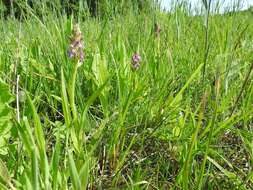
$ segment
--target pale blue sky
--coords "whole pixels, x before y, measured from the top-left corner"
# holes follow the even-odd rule
[[[250,6],[253,5],[253,0],[213,0],[211,1],[215,2],[219,1],[221,6],[221,10],[223,10],[229,7],[230,4],[234,2],[239,2],[241,5],[241,9],[246,9]],[[168,10],[169,8],[170,10],[170,7],[172,3],[172,2],[176,2],[178,0],[160,0],[161,2],[162,7]],[[183,0],[187,2],[188,2],[188,1],[192,3],[192,5],[199,7],[201,5],[201,1],[203,0]]]

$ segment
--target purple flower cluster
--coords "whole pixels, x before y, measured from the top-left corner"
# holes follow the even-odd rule
[[[132,57],[132,69],[134,70],[138,70],[140,66],[141,56],[137,53],[135,53]]]
[[[69,47],[67,52],[70,59],[74,59],[78,61],[80,66],[82,63],[85,57],[84,50],[84,43],[82,35],[82,32],[81,32],[79,27],[78,24],[76,24],[73,29],[72,34],[70,41]],[[131,62],[132,70],[138,70],[140,67],[141,58],[140,54],[136,53],[134,53],[132,57]]]
[[[68,57],[72,59],[76,59],[80,62],[82,62],[84,59],[84,44],[82,34],[78,25],[76,24],[73,29],[72,34],[72,35],[68,51]]]

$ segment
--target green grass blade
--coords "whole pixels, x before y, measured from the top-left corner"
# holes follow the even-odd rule
[[[72,153],[69,151],[68,150],[68,155],[69,165],[70,175],[73,186],[74,189],[77,190],[81,190],[81,183],[78,172],[76,166],[75,161],[74,161]]]

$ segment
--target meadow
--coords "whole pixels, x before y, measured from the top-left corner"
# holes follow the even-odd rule
[[[183,7],[179,7],[169,14],[157,9],[147,12],[137,12],[130,8],[122,14],[114,14],[95,18],[83,13],[73,16],[69,16],[51,11],[38,16],[31,9],[28,17],[19,20],[12,17],[5,18],[2,14],[0,21],[0,189],[48,189],[176,189],[188,190],[195,189],[253,189],[253,51],[253,14],[249,11],[212,15],[193,16]]]

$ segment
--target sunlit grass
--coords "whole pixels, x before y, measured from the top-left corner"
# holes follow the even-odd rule
[[[215,15],[209,17],[208,28],[204,24],[207,18],[187,16],[184,9],[178,9],[172,15],[159,12],[137,14],[131,11],[123,15],[100,19],[86,17],[82,20],[66,16],[56,17],[52,12],[40,18],[32,14],[28,18],[21,21],[1,18],[0,23],[0,155],[0,189],[220,189],[253,189],[252,165],[253,161],[252,143],[253,99],[252,71],[253,49],[253,38],[252,15],[248,13],[236,13],[228,15]],[[85,58],[81,65],[69,58],[67,52],[69,48],[71,33],[75,23],[79,24],[83,35]],[[137,53],[141,58],[137,69],[133,68],[132,56]],[[157,34],[157,24],[162,30]]]

